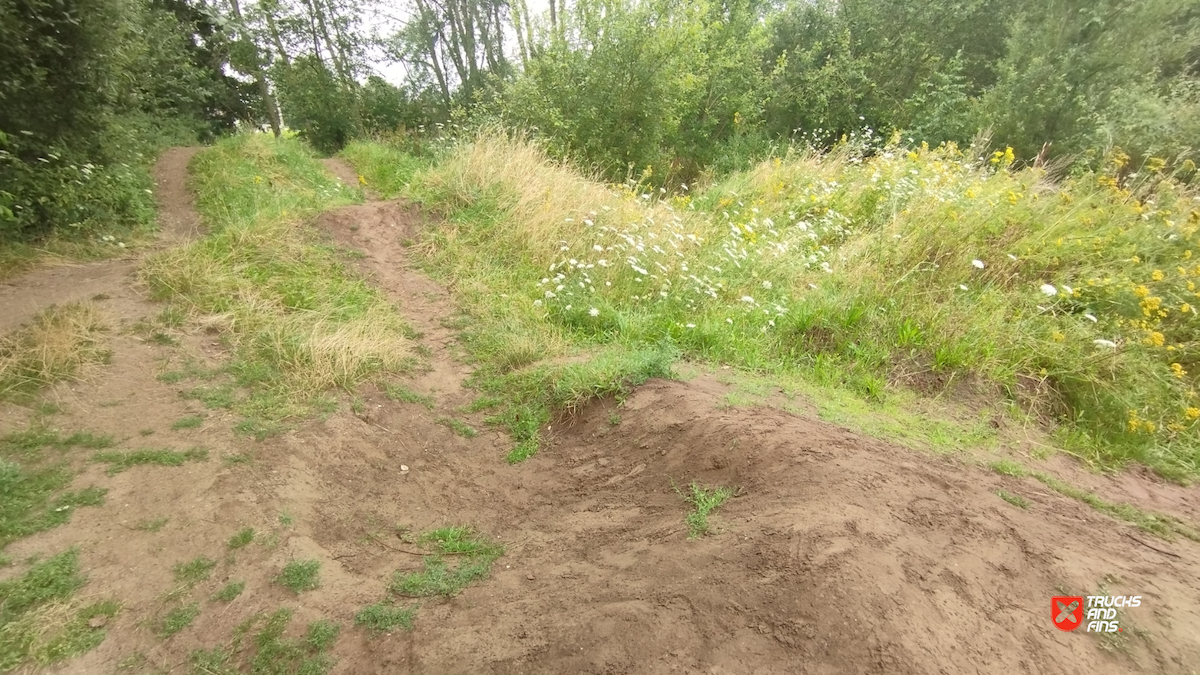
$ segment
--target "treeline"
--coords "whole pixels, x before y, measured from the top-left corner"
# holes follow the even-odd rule
[[[1181,165],[1195,159],[1200,137],[1200,0],[554,0],[536,15],[522,0],[0,0],[0,236],[27,238],[72,225],[88,232],[102,223],[137,223],[150,217],[144,172],[130,171],[164,142],[223,134],[239,123],[298,132],[321,151],[334,152],[355,136],[389,134],[412,141],[444,124],[468,126],[498,122],[540,137],[550,151],[617,179],[633,173],[657,183],[689,181],[706,171],[721,173],[795,143],[824,148],[843,140],[873,146],[899,132],[914,143],[954,141],[963,146],[984,133],[993,147],[1013,147],[1019,160],[1097,163],[1115,147],[1131,156],[1130,172],[1150,157]],[[378,76],[382,66],[394,77],[395,85]]]

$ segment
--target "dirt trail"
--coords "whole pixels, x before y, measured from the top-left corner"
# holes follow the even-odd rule
[[[64,404],[55,426],[114,433],[125,447],[204,445],[213,460],[176,467],[139,467],[109,478],[94,464],[74,484],[109,487],[106,507],[78,510],[70,524],[14,543],[5,551],[16,560],[79,545],[90,598],[113,597],[125,603],[101,646],[57,672],[108,673],[135,652],[144,656],[145,672],[185,673],[190,650],[227,643],[235,626],[254,612],[293,607],[299,619],[333,618],[346,626],[335,649],[336,673],[934,673],[1193,672],[1200,661],[1200,545],[1184,540],[1165,543],[1028,481],[1018,481],[952,460],[935,458],[774,409],[724,407],[725,386],[706,375],[687,382],[651,381],[618,408],[600,401],[548,429],[549,447],[515,468],[503,462],[510,441],[494,430],[466,440],[436,422],[472,397],[461,383],[471,370],[454,359],[454,332],[441,323],[455,312],[447,292],[412,268],[404,245],[428,225],[419,212],[400,202],[373,202],[325,214],[317,221],[339,244],[363,251],[362,268],[394,299],[427,346],[429,367],[404,384],[435,399],[434,408],[395,402],[367,387],[359,415],[343,410],[261,443],[232,435],[232,420],[211,412],[199,429],[172,430],[172,421],[202,409],[154,376],[187,356],[218,364],[222,347],[203,330],[180,334],[181,347],[152,344],[118,331],[112,364],[88,383],[58,386],[47,395]],[[424,602],[413,630],[373,638],[350,624],[357,609],[381,599],[392,573],[422,564],[392,533],[397,525],[417,530],[458,523],[470,523],[508,546],[490,577],[451,599]],[[1130,630],[1111,639],[1054,629],[1049,613],[1051,595],[1098,593],[1102,584],[1113,594],[1143,595],[1143,605],[1124,614]],[[194,625],[166,641],[151,629],[168,604],[172,565],[200,555],[221,560],[213,577],[191,592],[203,610]],[[738,486],[740,493],[713,516],[716,535],[688,541],[683,501],[673,488],[694,482]],[[269,581],[282,564],[301,557],[322,560],[322,587],[299,596]],[[242,526],[255,527],[265,542],[226,556],[225,540]],[[227,607],[206,598],[232,578],[246,580],[245,593]],[[20,427],[32,414],[10,406],[0,409],[0,433]],[[155,313],[154,305],[138,305],[126,274],[129,303],[119,316]],[[1002,488],[1029,498],[1029,509],[1013,508],[993,493]],[[186,223],[191,198],[162,191]],[[135,522],[169,516],[160,532],[136,531]],[[1194,505],[1194,490],[1178,489],[1172,504]],[[14,298],[41,292],[17,279]],[[1131,492],[1153,484],[1122,477]]]

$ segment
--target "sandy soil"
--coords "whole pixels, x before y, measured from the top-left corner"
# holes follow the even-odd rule
[[[253,613],[291,606],[299,619],[335,618],[346,626],[336,647],[336,673],[1152,673],[1194,673],[1200,662],[1200,545],[1184,540],[1164,542],[1028,481],[1015,481],[953,458],[937,458],[774,409],[724,406],[725,386],[709,374],[685,382],[653,381],[638,389],[619,410],[605,400],[549,427],[550,446],[520,466],[505,465],[508,438],[468,416],[481,435],[467,440],[434,421],[473,398],[462,382],[471,369],[454,358],[455,334],[441,322],[455,312],[449,293],[411,267],[404,244],[430,223],[403,202],[372,202],[323,215],[318,222],[338,244],[363,251],[362,270],[391,295],[429,348],[431,368],[408,379],[407,387],[434,396],[435,408],[394,402],[367,386],[359,415],[343,410],[261,443],[231,433],[234,419],[203,409],[155,376],[188,356],[215,365],[223,356],[217,337],[199,329],[183,333],[178,348],[144,341],[126,328],[160,309],[143,299],[133,276],[134,260],[35,271],[0,288],[5,330],[46,304],[94,296],[113,327],[113,361],[84,382],[56,386],[45,395],[63,407],[54,426],[113,433],[125,448],[207,446],[211,461],[175,467],[138,467],[111,477],[89,463],[75,485],[109,487],[105,506],[81,509],[67,525],[14,543],[4,552],[15,560],[79,546],[90,598],[116,598],[125,604],[100,647],[55,672],[110,673],[134,652],[147,657],[141,672],[189,673],[188,652],[227,642],[235,626]],[[449,600],[427,601],[412,631],[374,637],[350,624],[359,608],[382,599],[393,570],[418,568],[420,561],[394,534],[397,526],[416,530],[469,523],[508,546],[490,577]],[[1116,639],[1056,630],[1050,619],[1050,596],[1097,593],[1103,585],[1110,593],[1144,596]],[[1195,518],[1198,493],[1134,472],[1107,479],[1065,463],[1058,470],[1110,497]],[[221,560],[213,577],[190,592],[204,609],[192,626],[164,642],[151,627],[168,605],[172,565],[201,555]],[[158,175],[168,242],[200,232],[184,181],[189,150],[165,154]],[[688,508],[674,489],[695,482],[736,486],[739,494],[714,516],[715,535],[689,541],[684,520]],[[322,560],[321,588],[298,596],[269,580],[294,557]],[[265,540],[227,557],[224,541],[247,525]],[[206,599],[230,579],[245,579],[246,592],[229,606]],[[25,426],[33,413],[8,405],[0,408],[0,434]],[[172,431],[172,422],[199,411],[208,416],[200,428]],[[1031,500],[1025,511],[995,496],[1002,487]],[[158,533],[135,530],[135,522],[164,516],[170,519]],[[222,461],[245,454],[249,463]]]

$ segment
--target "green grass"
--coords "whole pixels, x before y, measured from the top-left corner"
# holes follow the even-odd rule
[[[1094,493],[1080,488],[1042,472],[1032,472],[1030,475],[1055,491],[1084,503],[1096,510],[1116,519],[1130,523],[1147,532],[1168,540],[1177,535],[1200,542],[1200,531],[1193,525],[1186,523],[1175,517],[1142,509],[1127,503],[1115,503],[1107,501]]]
[[[255,539],[255,532],[253,528],[247,527],[240,530],[229,539],[227,543],[228,548],[233,549],[237,549],[242,548],[250,544]]]
[[[208,450],[203,448],[193,448],[182,452],[165,449],[150,449],[127,451],[112,451],[96,453],[93,457],[93,461],[110,464],[105,473],[111,476],[136,466],[144,465],[175,466],[180,466],[189,461],[208,461]]]
[[[467,438],[473,438],[478,435],[478,431],[464,422],[455,418],[445,417],[440,417],[435,420],[435,423],[448,427],[458,435]]]
[[[1020,495],[1003,490],[997,490],[996,493],[999,497],[1010,504],[1011,504],[1022,509],[1027,509],[1029,506],[1029,501]]]
[[[171,637],[191,625],[201,612],[199,603],[192,603],[171,609],[158,622],[156,633],[164,639]]]
[[[689,532],[689,539],[698,538],[712,532],[708,519],[709,515],[727,501],[733,494],[733,490],[727,487],[719,487],[705,488],[696,483],[692,483],[689,487],[687,493],[679,492],[685,501],[694,508],[685,518]]]
[[[541,439],[541,428],[552,421],[555,415],[573,413],[589,400],[611,396],[619,398],[630,392],[632,388],[653,377],[668,377],[676,354],[669,349],[655,346],[631,350],[611,348],[597,354],[587,361],[572,363],[539,365],[507,372],[498,372],[492,367],[478,372],[472,383],[486,395],[497,397],[502,401],[486,420],[507,429],[517,444],[506,458],[511,463],[521,462],[537,452]]]
[[[386,602],[380,602],[365,607],[355,615],[355,624],[367,628],[373,633],[389,633],[398,628],[408,631],[412,630],[417,608],[413,606],[399,607]]]
[[[398,196],[408,184],[419,170],[429,165],[430,161],[417,158],[399,149],[377,143],[354,141],[345,146],[340,155],[359,168],[365,182],[364,187],[375,192],[381,197],[387,199]]]
[[[218,562],[202,555],[190,561],[176,564],[172,569],[175,580],[180,583],[191,586],[208,579]]]
[[[319,584],[319,571],[322,564],[317,560],[293,560],[286,564],[275,578],[275,582],[293,591],[298,594],[302,592],[316,589]]]
[[[160,531],[165,526],[169,520],[167,516],[157,517],[157,518],[141,520],[133,526],[133,529],[153,533]]]
[[[0,437],[0,549],[19,538],[52,528],[67,522],[77,507],[102,505],[107,490],[92,486],[78,491],[66,490],[76,474],[63,454],[72,447],[103,448],[112,445],[111,437],[85,432],[77,432],[65,437],[52,430],[42,427],[34,427]]]
[[[1017,462],[1007,459],[1000,459],[990,463],[989,468],[998,473],[1015,478],[1030,476],[1061,494],[1084,503],[1096,510],[1118,520],[1130,523],[1147,532],[1168,540],[1177,535],[1196,541],[1200,541],[1200,529],[1175,517],[1142,509],[1127,503],[1112,503],[1094,493],[1078,487],[1040,471],[1030,471]],[[1000,494],[1001,497],[1019,506],[1021,505]]]
[[[213,600],[227,603],[232,601],[238,597],[243,592],[245,585],[245,581],[233,581],[228,583],[211,596]]]
[[[493,562],[505,552],[503,546],[481,535],[472,528],[464,526],[456,526],[436,529],[417,537],[417,543],[432,550],[432,554],[423,558],[421,570],[415,571],[398,571],[394,574],[390,589],[395,593],[406,597],[455,596],[470,584],[488,576]]]
[[[6,672],[24,666],[47,666],[82,654],[96,647],[105,639],[106,631],[102,628],[90,628],[89,621],[98,616],[113,617],[120,609],[119,603],[103,601],[81,606],[73,597],[86,582],[79,569],[78,553],[73,549],[35,563],[23,574],[0,581],[0,672]]]
[[[200,427],[203,423],[204,419],[203,415],[192,415],[181,418],[173,423],[171,429],[176,430],[191,429]]]
[[[401,385],[392,383],[385,383],[384,387],[387,397],[392,400],[408,403],[414,403],[422,405],[432,410],[435,405],[435,400],[433,396],[429,395],[421,394]]]
[[[340,632],[340,626],[333,621],[319,620],[309,624],[303,638],[291,638],[286,635],[293,616],[292,609],[280,609],[268,615],[257,614],[235,629],[232,641],[227,645],[193,651],[189,656],[192,672],[198,675],[324,675],[334,666],[334,660],[327,652],[334,644]],[[253,628],[261,623],[261,627],[255,633]]]
[[[344,258],[309,221],[322,210],[350,204],[360,199],[355,189],[342,186],[299,141],[248,134],[226,139],[198,154],[193,165],[198,210],[210,233],[200,240],[150,256],[140,271],[155,298],[176,301],[172,304],[195,315],[219,316],[233,356],[224,369],[231,381],[226,385],[196,388],[188,392],[209,406],[229,408],[253,423],[243,431],[259,437],[285,419],[313,414],[326,405],[327,391],[352,390],[357,383],[386,373],[400,373],[411,367],[411,350],[403,320],[384,295],[351,269]]]

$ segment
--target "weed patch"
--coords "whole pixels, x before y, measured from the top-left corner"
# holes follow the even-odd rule
[[[242,548],[250,544],[255,539],[255,532],[253,528],[248,527],[240,530],[228,540],[227,545],[229,549],[237,549]]]
[[[60,453],[72,447],[102,448],[111,445],[112,438],[80,431],[65,438],[45,428],[32,428],[0,437],[0,550],[16,539],[58,526],[68,521],[76,507],[101,505],[107,490],[95,486],[78,491],[65,491],[74,476],[67,463],[58,456],[46,457],[46,449],[56,450]]]
[[[324,675],[334,666],[334,659],[326,653],[334,644],[340,631],[340,625],[327,620],[319,620],[310,624],[303,639],[287,638],[286,632],[294,613],[289,609],[280,609],[269,615],[256,615],[237,627],[230,645],[193,651],[189,657],[195,673],[227,675],[246,673],[250,675]],[[253,628],[261,622],[261,627],[255,633]]]
[[[167,523],[170,519],[164,516],[159,518],[148,519],[140,521],[133,526],[133,529],[153,533],[160,531]]]
[[[192,586],[208,579],[218,562],[207,557],[201,556],[190,561],[176,564],[172,569],[176,581],[187,586]]]
[[[172,429],[175,430],[191,429],[200,427],[204,421],[204,417],[200,415],[194,415],[190,416],[186,416],[172,423]]]
[[[712,532],[708,519],[709,515],[723,504],[733,495],[733,491],[727,487],[719,487],[705,488],[696,483],[692,483],[689,487],[687,493],[679,491],[684,500],[692,506],[694,510],[685,517],[689,532],[689,539],[698,538]]]
[[[1110,502],[1089,491],[1082,489],[1042,472],[1032,472],[1032,477],[1059,493],[1087,504],[1096,510],[1116,519],[1130,523],[1147,532],[1168,540],[1177,535],[1196,541],[1200,541],[1200,532],[1195,527],[1169,515],[1147,511],[1126,503],[1116,503]]]
[[[398,628],[408,631],[412,630],[417,608],[413,606],[399,607],[386,602],[380,602],[365,607],[355,615],[355,624],[366,628],[375,633],[389,633]]]
[[[133,467],[143,465],[180,466],[189,461],[208,461],[208,451],[203,448],[194,448],[181,452],[168,449],[100,452],[94,455],[93,460],[97,462],[110,464],[105,473],[111,476]]]
[[[298,594],[305,591],[317,589],[319,582],[320,560],[293,560],[286,564],[275,578],[276,583],[290,589]]]
[[[446,417],[440,417],[435,420],[435,423],[448,427],[458,435],[467,438],[475,438],[479,433],[473,428],[462,421],[454,418]]]
[[[230,602],[237,598],[243,592],[245,585],[245,581],[234,581],[225,585],[212,596],[213,600],[223,602]]]
[[[174,608],[165,614],[158,623],[157,634],[164,639],[171,637],[191,625],[201,612],[198,602],[185,605]]]
[[[387,397],[392,400],[408,403],[414,403],[422,405],[430,409],[434,409],[435,401],[432,396],[418,393],[401,385],[390,383],[385,383],[384,387]]]
[[[436,596],[453,597],[471,583],[487,576],[494,561],[504,553],[503,547],[481,536],[472,528],[461,526],[442,528],[431,531],[418,538],[418,543],[433,550],[433,555],[424,557],[422,570],[411,572],[396,571],[390,589],[399,595],[411,597],[423,597]],[[454,558],[448,561],[447,556]]]
[[[1003,490],[997,490],[996,493],[1000,498],[1012,505],[1022,509],[1027,509],[1029,506],[1029,501],[1020,495]]]

